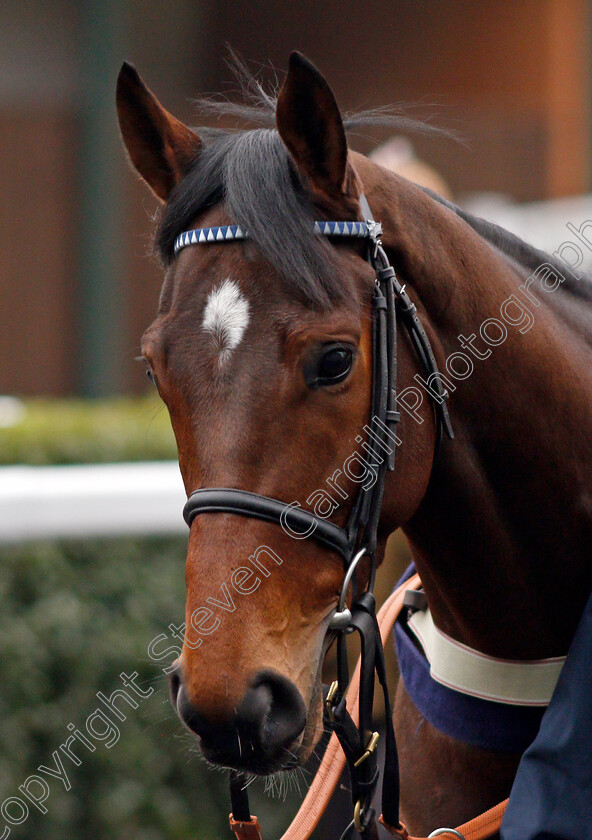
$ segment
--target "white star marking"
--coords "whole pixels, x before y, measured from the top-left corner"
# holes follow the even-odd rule
[[[236,348],[242,339],[245,330],[249,322],[249,303],[242,293],[238,284],[228,278],[217,288],[212,290],[208,297],[204,312],[202,327],[213,335],[219,352],[220,361],[224,362],[228,359],[232,350]]]

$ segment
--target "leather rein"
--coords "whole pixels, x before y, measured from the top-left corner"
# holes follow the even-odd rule
[[[405,831],[399,820],[399,770],[390,699],[387,686],[383,642],[377,620],[375,599],[372,593],[375,577],[377,536],[387,472],[395,470],[395,428],[400,419],[396,390],[397,364],[397,319],[405,329],[423,370],[437,395],[433,397],[437,433],[436,453],[444,435],[453,436],[444,390],[430,341],[417,315],[415,306],[398,280],[381,243],[382,226],[374,220],[366,199],[363,194],[359,200],[366,222],[314,222],[314,232],[330,237],[361,237],[368,241],[366,257],[375,274],[372,302],[372,343],[373,347],[371,415],[364,449],[376,472],[376,481],[367,487],[360,486],[344,529],[300,506],[235,488],[207,488],[195,490],[188,498],[183,514],[188,527],[202,513],[231,513],[260,519],[277,524],[298,538],[310,537],[343,557],[345,574],[338,606],[330,621],[328,632],[337,633],[337,678],[325,695],[325,721],[341,745],[350,774],[353,820],[343,834],[343,840],[362,835],[367,838],[376,836],[376,815],[371,803],[380,776],[375,749],[379,734],[373,730],[372,717],[375,675],[383,689],[386,721],[385,756],[382,771],[382,822],[398,837]],[[245,781],[239,772],[230,771],[231,827],[240,840],[260,838],[257,819],[251,816]],[[248,238],[248,232],[235,225],[186,231],[176,238],[175,253],[190,245],[213,242],[218,243]],[[346,637],[353,632],[360,634],[361,656],[357,714],[352,717],[345,706],[349,682]],[[365,557],[370,564],[369,585],[361,595],[357,590],[356,568]],[[349,609],[346,600],[351,582],[353,594]]]

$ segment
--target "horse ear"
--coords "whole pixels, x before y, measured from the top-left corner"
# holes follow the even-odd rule
[[[131,64],[124,62],[118,76],[116,100],[119,125],[124,143],[132,163],[144,180],[162,201],[166,201],[172,189],[183,177],[199,153],[202,143],[197,135],[163,108],[157,99],[145,84],[136,70]]]
[[[332,91],[321,73],[299,51],[290,54],[288,74],[279,94],[276,110],[276,121],[278,132],[300,171],[308,177],[314,188],[332,196],[343,194],[347,163],[347,143],[341,115]]]

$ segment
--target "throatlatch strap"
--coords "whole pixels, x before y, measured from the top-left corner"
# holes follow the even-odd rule
[[[438,439],[441,439],[443,431],[452,440],[454,435],[446,403],[448,395],[443,386],[438,367],[429,339],[422,324],[417,315],[417,308],[410,298],[405,289],[405,285],[400,284],[383,248],[379,245],[377,249],[377,259],[381,261],[382,265],[377,271],[377,277],[380,282],[392,281],[396,301],[396,308],[409,335],[420,362],[427,377],[432,377],[431,386],[437,397],[432,394],[438,424]]]

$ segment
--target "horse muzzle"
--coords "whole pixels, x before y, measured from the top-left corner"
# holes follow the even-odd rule
[[[298,763],[296,752],[306,723],[306,707],[298,689],[289,679],[272,670],[263,670],[257,673],[232,716],[226,721],[209,719],[200,709],[197,701],[190,700],[183,679],[181,668],[177,667],[170,675],[171,702],[181,720],[189,730],[198,736],[204,756],[209,762],[242,771],[264,775],[293,767]]]

